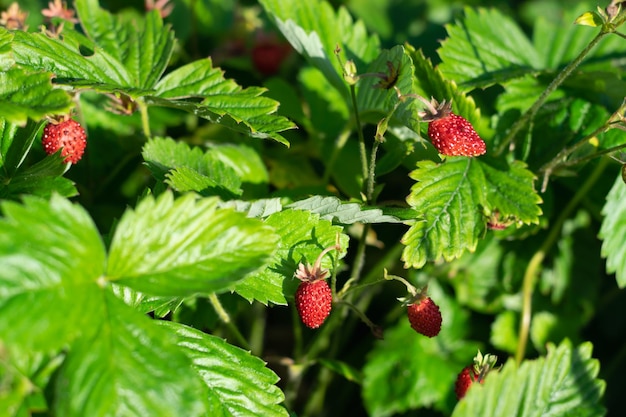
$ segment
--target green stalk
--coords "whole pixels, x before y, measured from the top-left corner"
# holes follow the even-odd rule
[[[362,173],[364,184],[365,185],[370,171],[368,166],[367,153],[364,136],[363,135],[361,122],[356,99],[355,85],[350,85],[350,92],[354,113],[356,127],[356,131],[358,136],[359,146],[359,151],[361,162]]]
[[[546,255],[558,240],[564,223],[570,216],[581,200],[597,182],[609,162],[607,158],[599,161],[594,170],[560,214],[540,248],[532,257],[525,271],[523,281],[523,292],[522,315],[520,324],[518,344],[515,359],[519,365],[524,358],[530,330],[532,312],[532,298],[539,270]]]
[[[227,311],[223,307],[216,294],[212,292],[208,297],[211,304],[215,310],[218,316],[238,342],[239,346],[247,350],[251,350],[247,340],[243,336],[237,327],[233,324],[231,319]]]
[[[565,80],[582,62],[589,53],[604,37],[612,32],[607,28],[603,27],[602,31],[585,47],[581,53],[562,70],[530,108],[521,116],[511,128],[509,132],[497,149],[495,155],[500,155],[510,143],[514,141],[515,137],[520,130],[532,120],[539,109],[547,99]]]
[[[148,107],[143,99],[139,98],[135,100],[141,115],[142,127],[144,134],[146,138],[151,138],[151,132],[149,120]]]

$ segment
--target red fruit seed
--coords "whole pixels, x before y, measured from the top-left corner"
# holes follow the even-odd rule
[[[296,307],[303,324],[312,329],[320,327],[330,313],[332,304],[332,293],[328,284],[325,280],[317,280],[315,281],[304,281],[300,283],[295,295]]]
[[[44,127],[42,138],[42,144],[45,152],[49,155],[54,154],[62,147],[61,156],[66,157],[64,161],[65,163],[69,162],[75,164],[80,160],[84,152],[86,145],[86,133],[80,124],[71,118],[57,124],[49,123]]]
[[[430,297],[425,297],[422,300],[408,306],[407,311],[407,315],[412,328],[417,332],[428,337],[434,337],[440,332],[442,320],[442,316],[438,306],[434,303]]]

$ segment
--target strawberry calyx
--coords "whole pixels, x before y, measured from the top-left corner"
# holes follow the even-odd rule
[[[430,122],[444,118],[449,116],[452,112],[452,102],[447,102],[444,99],[440,104],[436,99],[431,97],[430,101],[420,96],[417,96],[420,101],[425,104],[426,108],[425,110],[418,112],[418,116],[425,122]]]
[[[479,350],[477,354],[473,360],[473,369],[474,373],[470,375],[473,381],[473,382],[477,382],[482,383],[490,371],[496,368],[497,356],[492,354],[487,354],[483,355]]]
[[[332,246],[325,248],[318,256],[316,260],[313,265],[307,263],[306,266],[304,263],[300,262],[297,270],[293,276],[304,282],[313,282],[325,279],[328,275],[328,270],[321,267],[321,262],[323,257],[329,252],[333,250],[341,251],[341,248],[339,242],[339,236],[337,236],[337,242]]]

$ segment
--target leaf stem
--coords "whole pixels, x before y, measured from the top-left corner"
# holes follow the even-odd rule
[[[608,29],[603,27],[602,31],[597,35],[592,40],[575,59],[568,64],[554,79],[530,108],[515,122],[502,142],[498,147],[495,153],[499,155],[504,151],[506,147],[514,141],[515,137],[523,127],[531,121],[539,109],[545,102],[548,98],[582,62],[592,49],[607,35],[611,33]]]
[[[211,304],[215,310],[217,314],[220,319],[226,326],[238,342],[239,346],[247,350],[251,350],[248,342],[243,336],[237,327],[233,323],[227,311],[223,307],[216,294],[212,292],[208,297]]]
[[[356,127],[356,131],[358,136],[359,146],[359,151],[361,162],[362,173],[363,179],[363,185],[365,186],[370,171],[368,165],[367,152],[359,113],[358,106],[356,99],[356,93],[354,85],[350,85],[350,92],[354,113]]]
[[[142,127],[144,134],[146,138],[151,138],[151,132],[149,120],[148,107],[144,100],[142,98],[138,98],[136,101],[138,107],[141,115]]]
[[[522,313],[520,325],[517,349],[515,359],[518,364],[520,364],[525,355],[530,330],[532,311],[532,298],[539,270],[546,255],[558,240],[564,223],[570,216],[581,200],[595,184],[598,180],[606,167],[608,163],[608,159],[602,159],[598,164],[564,209],[562,211],[552,227],[548,235],[537,252],[532,257],[525,271],[523,281],[523,294]]]

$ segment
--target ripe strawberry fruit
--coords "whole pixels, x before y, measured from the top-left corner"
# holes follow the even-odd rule
[[[419,333],[429,337],[433,337],[439,334],[441,328],[442,316],[439,307],[434,303],[430,297],[424,296],[426,297],[420,298],[414,303],[407,306],[407,315],[412,328]]]
[[[300,283],[295,295],[296,303],[296,307],[302,322],[308,327],[313,329],[321,326],[330,313],[332,304],[332,295],[331,290],[328,284],[324,279],[310,282],[304,281]]]
[[[472,384],[476,382],[483,384],[489,372],[494,369],[497,359],[496,355],[487,354],[483,356],[480,350],[476,356],[475,355],[473,365],[464,367],[457,377],[455,384],[455,392],[458,400],[464,397]]]
[[[444,101],[440,104],[433,99],[427,107],[428,112],[421,112],[420,115],[424,121],[429,121],[428,131],[428,135],[432,143],[439,153],[450,156],[466,156],[471,157],[481,155],[486,153],[486,145],[476,132],[470,122],[461,116],[453,113],[451,109],[451,104]]]
[[[73,164],[77,163],[81,158],[84,152],[86,145],[86,135],[85,131],[79,123],[72,119],[68,119],[59,123],[48,123],[44,128],[42,138],[42,144],[45,152],[49,155],[54,154],[62,147],[61,156],[65,158],[64,163],[69,162]]]
[[[314,329],[321,326],[330,313],[333,299],[332,292],[326,280],[328,270],[321,268],[321,260],[325,254],[332,250],[340,250],[339,241],[335,245],[327,248],[322,251],[316,260],[313,266],[300,263],[294,276],[302,281],[299,285],[295,295],[296,307],[301,320],[307,327]]]
[[[455,384],[455,392],[458,400],[459,399],[463,398],[471,385],[478,379],[478,375],[474,369],[474,366],[466,366],[458,375]],[[484,380],[480,380],[481,384]]]

